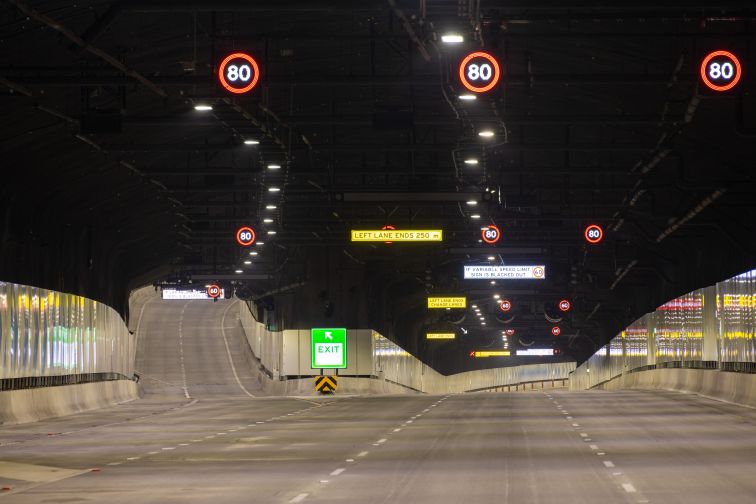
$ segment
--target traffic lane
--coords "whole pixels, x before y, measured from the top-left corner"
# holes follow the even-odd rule
[[[299,493],[305,503],[352,502],[357,497],[364,503],[463,503],[496,501],[538,503],[571,502],[604,504],[608,502],[635,502],[573,430],[558,410],[543,393],[473,394],[452,396],[435,407],[427,408],[397,424],[383,443],[373,446],[365,456],[343,466],[345,470],[318,487],[305,489]]]
[[[300,414],[318,406],[318,401],[306,401],[294,399],[235,400],[194,402],[183,407],[159,414],[150,414],[119,422],[110,422],[111,415],[106,414],[99,420],[100,426],[77,431],[72,429],[67,435],[39,437],[0,447],[0,459],[6,466],[0,466],[0,486],[10,485],[17,491],[33,487],[35,482],[33,478],[18,480],[15,476],[19,466],[35,471],[37,467],[84,471],[94,468],[111,468],[143,458],[212,438],[222,432],[228,435],[230,431],[250,423],[255,426],[269,422],[274,418],[296,412]]]
[[[686,503],[738,503],[756,499],[756,418],[756,410],[704,398],[696,395],[662,391],[589,391],[580,393],[554,393],[553,397],[572,415],[580,433],[587,434],[597,447],[603,461],[610,463],[616,472],[623,472],[638,491],[642,491],[646,498],[653,502]]]
[[[284,403],[288,400],[259,399],[215,402],[201,401],[181,414],[117,432],[105,432],[100,436],[50,449],[14,453],[10,461],[43,466],[82,469],[99,466],[102,470],[34,487],[30,482],[27,491],[13,495],[13,502],[36,502],[66,495],[85,494],[96,500],[114,502],[206,502],[209,496],[221,502],[274,502],[291,493],[290,489],[309,486],[322,469],[343,461],[359,448],[364,448],[400,418],[430,402],[429,397],[367,398],[354,397],[334,400],[323,406],[316,405],[317,401],[295,400],[299,409],[274,411],[268,408],[262,420],[250,420],[256,413],[259,418],[265,404]]]

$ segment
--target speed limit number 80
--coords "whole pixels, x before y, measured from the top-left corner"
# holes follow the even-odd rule
[[[461,62],[459,68],[459,76],[461,84],[469,91],[477,93],[483,93],[491,90],[497,85],[500,79],[500,67],[498,62],[495,57],[488,53],[480,51],[468,54]]]

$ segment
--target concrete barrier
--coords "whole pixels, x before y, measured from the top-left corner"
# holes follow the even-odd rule
[[[115,380],[110,381],[52,387],[44,387],[0,392],[0,425],[19,424],[72,414],[115,405],[139,398],[139,388],[135,382],[128,380]]]
[[[601,389],[609,390],[632,389],[647,389],[674,390],[682,392],[693,393],[706,397],[752,407],[756,407],[756,374],[728,372],[716,370],[663,368],[624,374],[595,387]]]

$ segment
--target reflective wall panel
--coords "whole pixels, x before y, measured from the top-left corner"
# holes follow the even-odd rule
[[[101,303],[79,296],[0,281],[0,379],[94,373],[120,373],[131,377],[133,373],[134,351],[134,337],[130,334],[123,320],[115,310]]]

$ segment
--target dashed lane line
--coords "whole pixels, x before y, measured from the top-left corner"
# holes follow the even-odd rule
[[[307,493],[301,493],[295,497],[290,500],[289,502],[293,504],[295,503],[299,503],[305,500],[309,494]]]

